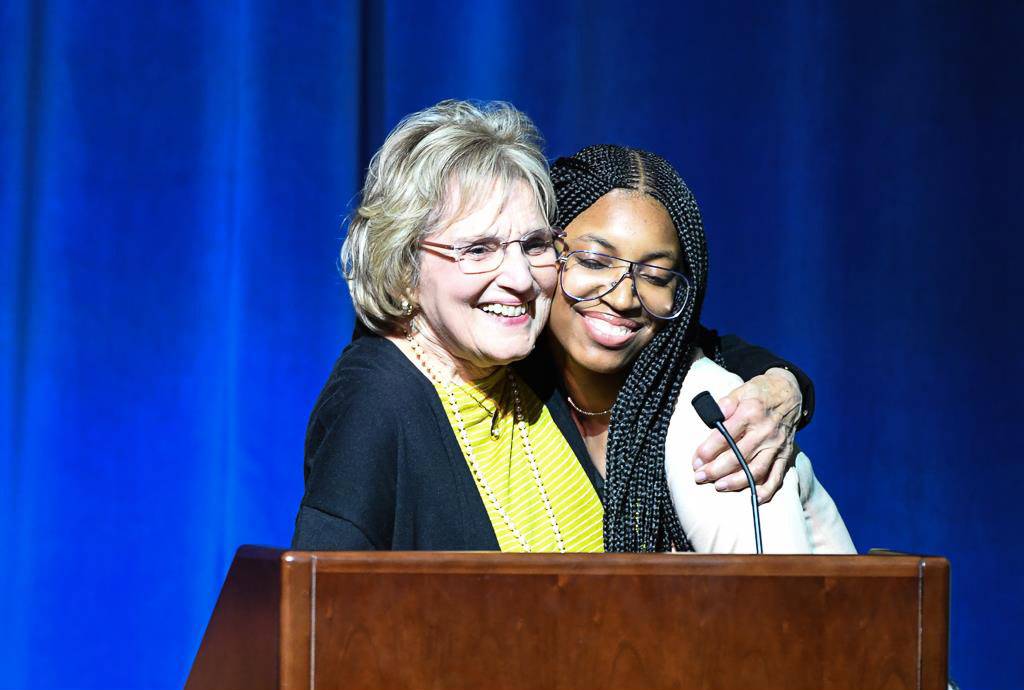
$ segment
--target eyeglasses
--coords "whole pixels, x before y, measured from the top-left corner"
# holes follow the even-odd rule
[[[636,262],[605,254],[586,250],[575,250],[561,257],[560,287],[566,296],[578,302],[596,300],[612,292],[627,277],[631,278],[633,291],[645,311],[655,318],[667,320],[678,317],[683,311],[690,294],[690,280],[682,273],[653,265]]]
[[[518,244],[529,264],[534,267],[556,267],[562,246],[561,242],[565,235],[564,231],[557,228],[543,228],[526,233],[518,239],[504,241],[494,237],[476,239],[466,245],[453,245],[424,241],[420,242],[421,246],[437,250],[446,250],[453,253],[446,256],[456,261],[463,273],[470,274],[486,273],[495,270],[501,266],[505,258],[506,248],[512,244]]]

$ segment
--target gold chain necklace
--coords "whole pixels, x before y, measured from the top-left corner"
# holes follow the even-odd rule
[[[450,379],[441,377],[427,362],[422,347],[409,333],[406,338],[420,364],[427,372],[432,381],[444,388],[450,406],[458,428],[458,432],[473,474],[497,513],[520,544],[525,552],[532,552],[531,546],[502,505],[498,497],[488,483],[478,462],[470,440],[459,408],[454,385]],[[519,431],[523,449],[529,463],[531,471],[550,522],[559,553],[565,553],[564,541],[533,452],[528,433],[528,424],[524,418],[517,384],[514,376],[510,370],[507,374],[513,391],[514,407],[514,422]]]

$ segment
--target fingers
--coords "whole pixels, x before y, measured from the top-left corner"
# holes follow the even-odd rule
[[[770,501],[775,495],[781,487],[783,482],[785,473],[794,456],[794,446],[791,442],[783,445],[773,460],[768,478],[765,482],[757,487],[758,503],[764,504]]]
[[[756,485],[761,484],[768,480],[783,439],[774,435],[774,428],[766,425],[760,425],[750,429],[743,437],[737,440],[737,446],[746,460]],[[747,487],[746,476],[730,448],[720,454],[716,459],[696,471],[695,476],[697,483],[713,482],[719,491],[738,491]]]
[[[724,397],[718,401],[719,406],[725,418],[728,419],[734,414],[740,398],[736,395],[743,389],[740,387],[725,397]]]
[[[709,464],[724,453],[729,451],[727,443],[724,438],[717,430],[713,430],[705,440],[698,448],[695,456],[693,460],[693,466],[695,470],[699,472],[703,466]]]
[[[732,426],[736,431],[732,432],[738,448],[747,461],[756,484],[767,484],[765,495],[767,501],[776,492],[784,470],[785,456],[782,470],[775,468],[780,452],[792,439],[786,434],[787,429],[777,418],[766,415],[763,407],[755,400],[741,402],[734,417],[726,422],[726,428]],[[747,486],[746,477],[733,453],[719,433],[719,439],[709,439],[702,445],[694,462],[696,483],[714,482],[719,491],[739,491]],[[708,462],[703,459],[713,451],[718,451],[718,455]]]
[[[728,446],[723,436],[716,430],[712,430],[703,443],[699,446],[693,459],[693,466],[696,471],[703,465],[709,463],[728,450]],[[723,398],[718,401],[719,406],[727,420],[734,415],[738,402],[732,395]]]
[[[738,469],[733,473],[719,479],[714,484],[716,490],[722,492],[736,492],[748,488],[748,482],[745,474],[736,462],[735,464]],[[755,488],[758,482],[755,478]]]
[[[718,401],[726,419],[724,425],[735,440],[741,439],[747,426],[750,422],[764,417],[763,406],[755,399],[740,401],[735,400],[730,395]],[[724,438],[717,430],[713,430],[699,447],[693,460],[693,466],[696,471],[710,463],[723,454],[729,452],[728,444]]]
[[[767,420],[767,410],[761,401],[757,399],[747,399],[739,402],[731,416],[726,419],[724,425],[738,445],[740,439],[744,437],[749,428],[764,424]]]
[[[771,370],[772,374],[756,377],[718,402],[726,419],[724,424],[747,461],[756,485],[759,503],[769,502],[782,485],[787,465],[793,458],[795,426],[794,412],[798,417],[800,405],[799,389],[790,373],[783,370]],[[718,491],[740,491],[748,486],[746,476],[724,438],[718,432],[712,432],[699,448],[693,461],[697,484],[713,482]]]

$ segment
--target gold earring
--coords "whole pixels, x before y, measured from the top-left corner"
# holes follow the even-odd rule
[[[405,317],[411,317],[415,310],[412,304],[406,299],[402,299],[400,304],[401,306],[402,312]]]

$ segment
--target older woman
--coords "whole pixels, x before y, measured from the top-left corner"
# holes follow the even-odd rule
[[[554,211],[554,195],[536,130],[525,116],[507,105],[448,101],[408,117],[393,130],[370,164],[359,208],[354,215],[342,251],[343,269],[364,335],[354,340],[340,356],[312,412],[306,438],[306,489],[297,519],[293,547],[307,549],[403,549],[545,551],[602,551],[603,509],[585,447],[563,407],[548,408],[508,364],[528,356],[546,322],[558,278],[557,231],[548,226]]]
[[[566,245],[560,276],[561,294],[555,299],[550,320],[550,345],[569,405],[595,466],[606,476],[606,549],[640,551],[692,548],[701,551],[753,551],[749,498],[739,493],[721,494],[696,475],[691,459],[708,432],[688,402],[705,389],[721,398],[741,381],[705,355],[698,342],[700,312],[707,284],[708,255],[700,213],[693,195],[665,159],[645,151],[609,145],[588,147],[573,156],[557,160],[552,169]],[[852,542],[833,502],[814,477],[808,458],[801,453],[784,475],[781,491],[762,508],[765,549],[776,552],[853,552]]]
[[[548,225],[555,201],[535,128],[525,116],[508,106],[445,102],[404,119],[389,136],[371,163],[362,196],[342,251],[343,266],[358,317],[372,333],[353,341],[339,359],[311,415],[306,444],[306,489],[297,520],[293,546],[308,549],[387,549],[589,551],[602,549],[602,505],[583,467],[539,399],[505,365],[529,354],[545,324],[557,278],[556,234]]]

